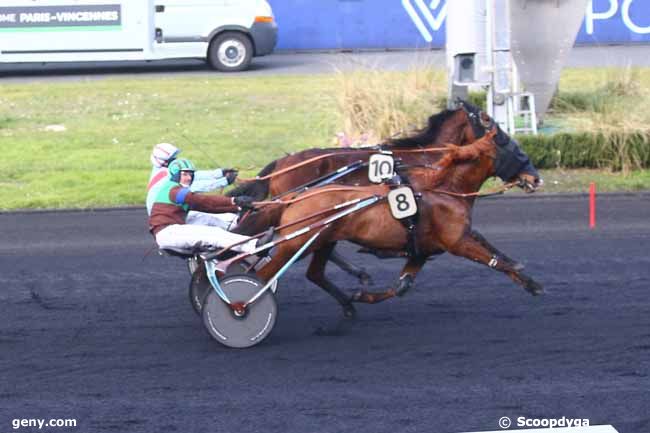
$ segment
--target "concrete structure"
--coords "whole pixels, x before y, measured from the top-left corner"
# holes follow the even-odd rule
[[[519,132],[536,132],[537,120],[542,118],[548,107],[559,80],[560,74],[578,32],[588,0],[456,0],[447,4],[447,25],[446,29],[447,61],[450,80],[449,98],[451,104],[456,96],[465,97],[470,88],[484,88],[487,92],[487,110],[502,126],[512,133]]]

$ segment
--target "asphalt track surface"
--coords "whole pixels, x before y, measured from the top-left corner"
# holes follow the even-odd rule
[[[203,60],[173,60],[148,62],[52,63],[0,64],[0,82],[9,83],[97,80],[109,78],[150,78],[187,76],[196,77],[215,76],[228,77],[239,76],[243,77],[291,74],[317,74],[364,69],[395,70],[400,71],[427,66],[443,69],[446,68],[445,50],[405,50],[395,51],[332,52],[294,53],[281,52],[253,59],[250,70],[238,73],[221,74],[210,69]],[[650,45],[645,44],[622,46],[574,46],[565,66],[572,68],[650,66]]]
[[[187,299],[188,274],[181,259],[144,254],[153,245],[145,228],[144,209],[74,212],[0,213],[0,432],[10,432],[12,419],[76,419],[79,427],[49,429],[53,432],[199,432],[451,432],[497,430],[499,417],[588,418],[591,424],[612,424],[622,433],[650,432],[650,194],[599,195],[597,228],[589,231],[587,196],[503,197],[480,200],[475,209],[475,227],[504,252],[526,264],[528,273],[546,286],[548,293],[535,299],[503,275],[466,260],[446,255],[427,264],[417,279],[415,289],[402,298],[359,307],[359,317],[353,325],[339,326],[340,310],[335,301],[304,278],[306,262],[297,263],[279,284],[279,320],[269,339],[247,351],[224,348],[210,339]],[[355,247],[346,244],[342,251],[372,272],[378,289],[389,285],[396,278],[402,262],[351,254]],[[333,267],[327,272],[341,287],[356,288],[356,282]]]

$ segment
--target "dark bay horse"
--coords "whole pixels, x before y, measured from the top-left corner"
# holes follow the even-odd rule
[[[485,125],[477,114],[480,110],[468,103],[459,101],[460,108],[453,110],[445,110],[429,117],[427,127],[410,136],[391,140],[374,148],[313,148],[293,153],[271,162],[258,173],[259,178],[272,177],[261,180],[255,180],[243,183],[226,194],[230,196],[249,195],[259,201],[271,196],[275,196],[305,184],[310,181],[333,172],[339,168],[360,160],[366,162],[372,154],[382,150],[395,152],[395,157],[400,158],[407,164],[426,164],[439,159],[442,155],[436,152],[413,152],[411,151],[443,147],[446,143],[454,143],[460,145],[469,144],[482,136],[485,132]],[[351,185],[369,185],[367,174],[363,169],[337,180],[337,183]],[[288,171],[281,171],[311,159],[322,158]]]
[[[488,177],[495,175],[513,177],[520,175],[525,166],[519,165],[516,173],[511,173],[516,164],[509,161],[514,155],[520,157],[523,153],[512,141],[499,143],[499,128],[494,126],[488,134],[473,144],[463,147],[452,147],[434,168],[412,168],[408,174],[409,182],[413,190],[421,195],[418,205],[417,242],[417,254],[409,258],[395,287],[380,293],[358,292],[351,296],[347,295],[325,277],[325,267],[336,241],[347,240],[362,246],[378,250],[405,250],[408,244],[406,227],[393,217],[385,200],[334,222],[325,228],[307,252],[314,252],[306,276],[334,297],[342,306],[346,317],[355,316],[354,302],[375,303],[406,292],[412,285],[416,275],[429,257],[447,252],[478,262],[504,273],[535,296],[544,292],[542,286],[521,272],[522,267],[499,251],[471,228],[471,215],[475,197],[461,195],[477,191]],[[385,185],[349,187],[344,192],[340,186],[326,186],[310,192],[305,199],[286,206],[270,206],[259,213],[272,213],[280,225],[351,200],[385,195],[390,187]],[[304,243],[309,235],[301,235],[278,245],[271,261],[258,271],[258,276],[264,280],[271,278]],[[279,232],[282,236],[309,224],[310,220]]]

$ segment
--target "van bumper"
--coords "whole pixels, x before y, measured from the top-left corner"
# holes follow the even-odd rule
[[[255,56],[262,56],[271,53],[277,44],[277,36],[278,28],[276,22],[255,22],[249,31],[255,47]]]

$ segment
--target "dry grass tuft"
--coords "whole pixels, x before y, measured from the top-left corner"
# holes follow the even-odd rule
[[[337,71],[338,96],[337,101],[344,131],[348,144],[373,144],[424,126],[429,116],[440,111],[442,101],[446,95],[446,78],[443,71],[424,68],[399,73],[374,70],[347,72]]]

